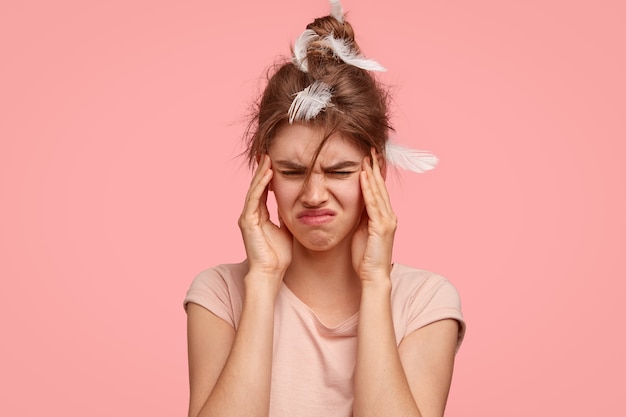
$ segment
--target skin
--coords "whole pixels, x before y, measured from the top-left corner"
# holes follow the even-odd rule
[[[397,226],[397,219],[392,209],[378,155],[363,155],[360,150],[339,135],[330,138],[312,167],[310,160],[321,138],[317,131],[302,124],[294,124],[280,130],[267,155],[262,156],[248,191],[239,223],[250,269],[244,280],[246,293],[238,332],[202,307],[192,304],[188,305],[188,337],[191,393],[189,416],[268,416],[273,336],[273,310],[278,291],[283,282],[328,325],[335,325],[359,311],[359,319],[354,394],[354,416],[443,416],[451,379],[459,324],[452,320],[442,320],[424,327],[405,337],[398,348],[394,334],[390,300],[393,239]],[[271,222],[266,203],[269,190],[275,193],[279,215],[278,224]],[[311,173],[309,182],[303,181],[310,169]]]
[[[322,150],[309,176],[307,186],[303,188],[311,160],[311,155],[315,152],[319,139],[316,131],[303,125],[294,125],[282,130],[275,139],[269,153],[274,173],[270,187],[275,193],[279,215],[283,223],[291,232],[295,238],[294,244],[305,250],[322,252],[344,247],[364,211],[364,203],[359,183],[363,154],[346,140],[340,137],[332,137]],[[297,217],[301,214],[310,212],[314,213],[321,210],[333,211],[330,222],[310,227]],[[304,216],[310,219],[318,216]]]

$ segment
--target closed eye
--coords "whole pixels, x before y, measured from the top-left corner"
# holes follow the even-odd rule
[[[330,171],[329,174],[335,176],[347,176],[357,171]]]
[[[284,170],[279,172],[284,176],[301,176],[305,174],[305,171],[295,170]]]

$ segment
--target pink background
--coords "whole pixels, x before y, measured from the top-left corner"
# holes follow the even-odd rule
[[[199,271],[214,264],[241,260],[244,253],[236,223],[250,176],[238,155],[247,107],[261,86],[260,77],[276,55],[288,53],[290,44],[312,18],[328,13],[327,1],[266,0],[262,2],[138,1],[32,1],[5,2],[0,8],[0,316],[0,415],[110,416],[115,415],[185,416],[187,400],[185,317],[181,303],[189,283]],[[392,87],[398,142],[438,153],[442,164],[430,174],[391,176],[389,187],[400,222],[395,259],[444,274],[460,289],[468,325],[467,339],[459,352],[447,416],[624,415],[622,376],[626,373],[623,330],[626,230],[626,98],[625,8],[622,1],[469,1],[343,1],[365,53],[391,69],[381,79]]]

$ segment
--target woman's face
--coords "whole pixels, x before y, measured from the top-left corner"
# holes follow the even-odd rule
[[[313,166],[310,164],[322,138],[321,131],[301,124],[284,126],[278,133],[269,149],[274,175],[270,186],[276,197],[278,211],[282,220],[298,242],[308,249],[321,251],[330,249],[352,237],[352,233],[359,222],[364,209],[359,177],[362,169],[363,152],[339,134],[332,135],[325,144]],[[308,182],[304,183],[310,170]]]

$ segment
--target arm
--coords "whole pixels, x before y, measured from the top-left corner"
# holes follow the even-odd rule
[[[459,331],[459,324],[454,318],[437,321],[417,330],[403,339],[398,349],[403,368],[412,393],[423,417],[438,416],[443,416],[451,383]]]
[[[394,332],[390,304],[391,283],[388,278],[379,282],[363,285],[358,330],[357,355],[355,371],[354,417],[380,416],[384,415],[388,417],[399,416],[406,417],[410,416],[421,417],[419,410],[411,392],[399,355]]]
[[[373,151],[372,166],[364,160],[361,185],[367,213],[353,238],[352,250],[354,268],[361,279],[362,289],[358,333],[357,356],[355,371],[355,392],[353,413],[355,417],[377,416],[428,417],[442,416],[449,388],[458,332],[456,321],[444,320],[419,329],[410,335],[397,348],[391,310],[391,281],[390,277],[392,249],[397,220],[391,206],[377,158]]]
[[[189,416],[266,417],[269,410],[273,342],[274,306],[284,273],[291,260],[292,237],[287,230],[270,222],[266,205],[267,187],[272,177],[269,158],[264,156],[251,182],[239,223],[248,259],[249,270],[244,279],[245,291],[242,313],[237,331],[204,308],[192,304],[188,305],[188,332],[190,379],[190,401]]]
[[[394,416],[439,417],[443,416],[451,381],[458,334],[458,323],[454,320],[444,320],[438,321],[417,330],[408,336],[396,348],[396,343],[389,301],[390,292],[382,288],[368,288],[363,290],[359,324],[357,360],[355,374],[355,395],[354,416]]]
[[[203,307],[190,302],[187,306],[187,333],[190,391],[189,408],[188,417],[198,416],[207,398],[207,394],[212,391],[228,357],[235,335],[234,329],[227,323]]]
[[[248,275],[246,279],[246,294],[241,318],[237,332],[228,324],[204,308],[194,304],[188,304],[188,333],[190,380],[190,401],[189,416],[237,416],[256,417],[267,416],[269,407],[273,333],[274,289],[266,285],[256,285],[255,277]]]

